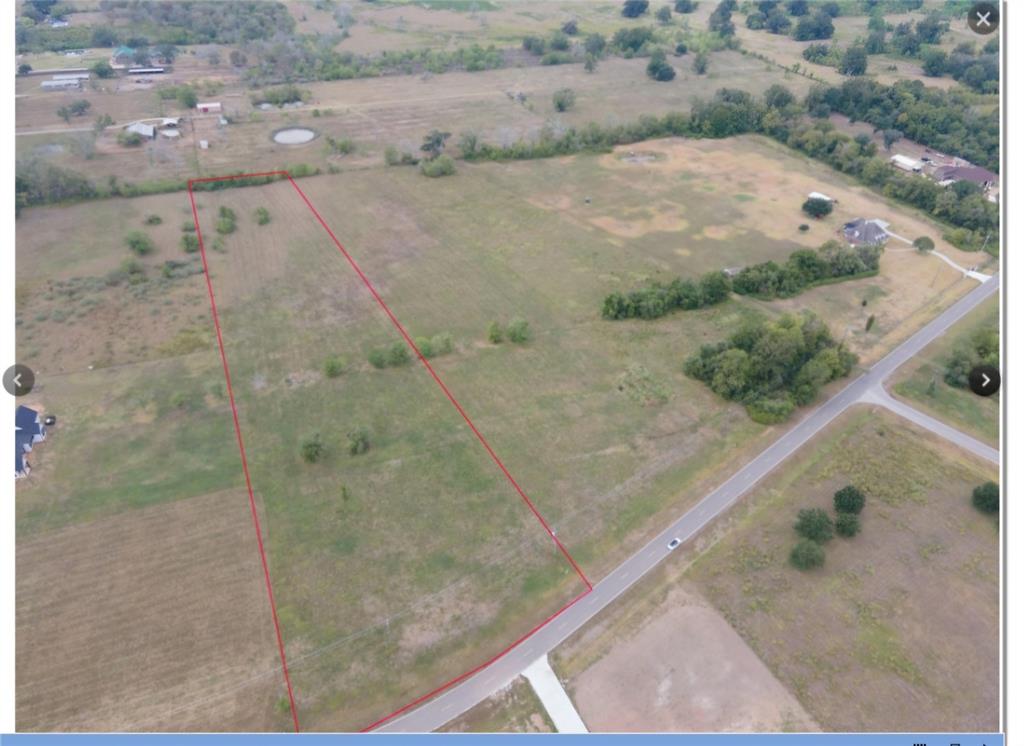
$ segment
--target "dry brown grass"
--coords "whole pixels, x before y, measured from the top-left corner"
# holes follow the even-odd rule
[[[232,490],[127,513],[17,542],[17,726],[19,730],[276,730],[288,724],[274,704],[283,693],[283,680],[245,491]]]

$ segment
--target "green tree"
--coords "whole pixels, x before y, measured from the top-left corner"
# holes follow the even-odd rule
[[[32,71],[32,65],[25,63],[23,63],[18,66],[17,70],[19,75],[26,75]]]
[[[697,6],[697,2],[694,0],[675,0],[674,7],[675,12],[681,14],[688,14],[694,12]]]
[[[411,358],[408,347],[404,341],[396,341],[389,346],[387,353],[387,364],[393,367],[401,366],[410,362]]]
[[[584,51],[588,54],[598,57],[604,52],[606,45],[606,41],[604,36],[598,33],[592,33],[587,36],[584,42]]]
[[[989,481],[975,488],[972,495],[972,503],[976,509],[984,513],[990,514],[999,512],[1000,504],[1000,500],[999,487],[995,482]]]
[[[929,236],[920,236],[913,241],[914,246],[920,253],[927,253],[935,249],[934,241]]]
[[[704,51],[700,51],[695,56],[692,64],[693,70],[696,74],[701,75],[706,74],[709,64],[709,55]]]
[[[835,527],[836,534],[845,538],[851,538],[857,535],[860,531],[861,526],[859,516],[851,513],[843,513],[838,516],[836,520]]]
[[[943,50],[933,48],[925,51],[922,56],[922,69],[925,75],[932,77],[939,77],[946,73],[948,56]]]
[[[831,213],[833,209],[833,205],[830,200],[815,198],[808,198],[802,205],[803,212],[812,217],[819,219]]]
[[[324,364],[324,369],[325,375],[329,378],[335,378],[341,375],[345,369],[344,360],[340,357],[335,355],[327,358]]]
[[[198,237],[193,233],[190,233],[182,235],[181,242],[182,249],[187,253],[195,253],[200,249]]]
[[[300,452],[303,459],[308,463],[314,463],[320,460],[323,456],[325,452],[325,446],[319,433],[303,441],[300,446]]]
[[[867,53],[864,47],[859,45],[855,45],[848,48],[843,55],[838,68],[839,72],[845,75],[854,76],[864,75],[867,69]]]
[[[659,8],[655,15],[657,20],[664,25],[670,24],[672,19],[672,9],[666,5]]]
[[[825,552],[822,546],[814,541],[805,539],[798,542],[791,551],[789,558],[792,565],[801,570],[808,570],[820,567],[825,563]]]
[[[100,60],[91,65],[91,70],[98,78],[107,79],[115,77],[116,72],[107,60]]]
[[[592,54],[587,54],[585,59],[584,66],[584,70],[588,73],[592,73],[596,71],[597,67],[597,58]]]
[[[367,429],[362,427],[358,427],[348,433],[348,451],[350,455],[358,455],[366,452],[370,448],[369,434]]]
[[[198,96],[196,92],[191,86],[186,85],[178,87],[176,99],[180,106],[185,109],[194,109],[198,102]]]
[[[422,144],[420,150],[428,155],[429,158],[433,159],[440,156],[451,133],[441,131],[434,129],[425,136]]]
[[[624,17],[631,18],[637,17],[647,12],[649,5],[649,0],[625,0],[621,12]]]
[[[271,219],[269,211],[264,207],[258,207],[255,211],[255,219],[258,225],[265,225],[269,223]]]
[[[564,112],[573,107],[575,103],[576,97],[575,92],[570,88],[564,88],[557,91],[553,94],[553,103],[556,110],[560,112]]]
[[[496,321],[492,321],[488,327],[487,334],[488,340],[493,344],[500,344],[504,339],[504,331],[501,325]]]
[[[530,332],[529,323],[524,319],[517,317],[510,322],[507,329],[507,335],[509,340],[514,343],[521,344],[527,342],[530,337]]]
[[[666,60],[666,56],[663,50],[657,50],[651,56],[646,69],[647,75],[654,80],[664,82],[671,81],[675,76],[675,70]]]
[[[846,485],[834,493],[834,505],[835,509],[838,513],[859,514],[865,505],[866,499],[862,491],[854,485]]]
[[[151,239],[145,234],[139,231],[132,231],[125,236],[125,241],[131,251],[137,255],[142,256],[151,253],[154,249],[154,245]]]
[[[832,539],[834,532],[834,524],[827,512],[819,508],[801,509],[798,513],[797,521],[794,525],[796,532],[801,536],[814,542],[823,543]]]
[[[59,117],[65,121],[68,125],[72,116],[72,113],[69,107],[65,106],[60,106],[56,112]]]

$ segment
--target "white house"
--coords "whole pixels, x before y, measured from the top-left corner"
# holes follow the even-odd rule
[[[134,133],[148,139],[154,139],[156,135],[156,128],[152,125],[147,124],[140,122],[136,122],[127,126],[125,130],[130,133]]]
[[[196,104],[196,109],[202,113],[218,113],[222,111],[222,106],[221,102],[201,102]]]
[[[37,412],[25,406],[19,406],[16,411],[15,420],[15,477],[19,478],[27,476],[31,470],[26,454],[30,452],[34,444],[45,440],[46,430]]]

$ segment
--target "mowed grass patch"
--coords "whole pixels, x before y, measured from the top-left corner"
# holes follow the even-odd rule
[[[208,254],[253,486],[266,508],[267,546],[282,625],[306,729],[359,729],[493,655],[578,594],[584,586],[419,361],[377,369],[367,361],[371,351],[403,341],[291,185],[283,184],[201,196],[204,236],[209,232],[222,205],[244,216],[264,204],[276,218],[266,227],[241,219],[221,251]],[[453,308],[448,325],[429,326],[421,319],[409,330],[419,337],[451,332],[461,345]],[[325,445],[314,464],[303,459],[300,446],[312,437]],[[341,376],[329,377],[322,370],[329,355],[348,361]],[[354,431],[366,432],[369,449],[354,455],[348,447]],[[437,359],[439,367],[460,355],[455,351]]]
[[[970,505],[972,487],[996,476],[995,466],[973,460],[961,450],[881,410],[860,408],[843,415],[828,431],[755,491],[730,533],[700,557],[688,575],[826,731],[988,730],[997,727],[999,708],[997,677],[999,665],[998,525]],[[833,491],[851,482],[867,493],[862,532],[854,539],[835,538],[827,544],[825,567],[808,573],[794,569],[786,559],[797,538],[792,526],[799,508],[831,508]]]
[[[994,445],[998,445],[999,437],[1000,409],[999,394],[988,397],[979,397],[968,389],[960,389],[945,383],[944,376],[956,345],[969,342],[972,333],[980,329],[999,327],[999,297],[988,300],[906,364],[895,375],[891,389],[896,395],[910,400],[918,407],[941,419]]]

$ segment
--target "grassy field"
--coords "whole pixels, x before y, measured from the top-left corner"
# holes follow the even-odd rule
[[[979,397],[967,389],[958,389],[945,383],[943,376],[954,347],[959,343],[966,343],[976,330],[984,328],[999,328],[999,298],[992,298],[960,322],[945,335],[934,342],[895,374],[891,388],[894,393],[933,415],[995,446],[999,444],[1000,405],[999,394],[989,397]]]
[[[826,731],[993,730],[999,723],[999,579],[998,521],[977,512],[969,503],[972,487],[997,475],[993,466],[972,460],[959,450],[880,410],[859,409],[845,416],[810,450],[806,450],[757,490],[727,536],[702,556],[688,575]],[[786,558],[796,538],[792,526],[798,508],[831,506],[831,493],[846,483],[858,484],[868,496],[861,534],[852,540],[836,538],[827,545],[825,568],[805,573],[790,567]]]
[[[460,165],[457,175],[430,182],[414,169],[382,167],[299,182],[414,337],[451,333],[454,351],[433,361],[438,371],[590,576],[599,579],[666,516],[685,508],[777,435],[681,374],[681,361],[703,342],[720,339],[752,316],[776,314],[783,305],[740,300],[651,322],[605,322],[598,317],[603,295],[645,282],[776,258],[827,239],[850,209],[870,209],[910,234],[933,231],[930,223],[761,138],[643,143],[610,154],[505,164]],[[200,210],[257,497],[266,510],[266,539],[304,728],[350,728],[364,725],[501,648],[577,592],[565,563],[424,371],[414,366],[376,371],[366,360],[369,350],[394,342],[397,335],[287,184],[199,195]],[[19,356],[41,373],[32,403],[61,418],[50,439],[33,454],[34,477],[18,485],[18,539],[142,507],[241,486],[241,472],[203,284],[179,242],[189,209],[182,193],[25,211],[20,219],[17,282]],[[946,264],[912,253],[886,255],[879,276],[809,292],[799,299],[822,308],[837,334],[863,324],[859,296],[867,294],[883,332],[869,344],[847,336],[869,356],[903,338],[923,316],[966,290]],[[804,193],[825,186],[843,209],[805,234],[796,230]],[[130,253],[122,238],[133,229],[147,232],[157,248],[138,260],[147,278],[106,283]],[[529,321],[533,335],[526,345],[488,343],[487,326],[519,316]],[[323,463],[303,464],[298,444],[318,432],[328,447]],[[215,247],[217,208],[230,205],[238,215],[238,228]],[[372,448],[358,457],[346,453],[347,432],[365,426]],[[336,379],[323,374],[327,355],[340,355],[346,371]],[[270,224],[255,225],[256,207],[270,210]],[[915,267],[935,274],[922,283]]]

